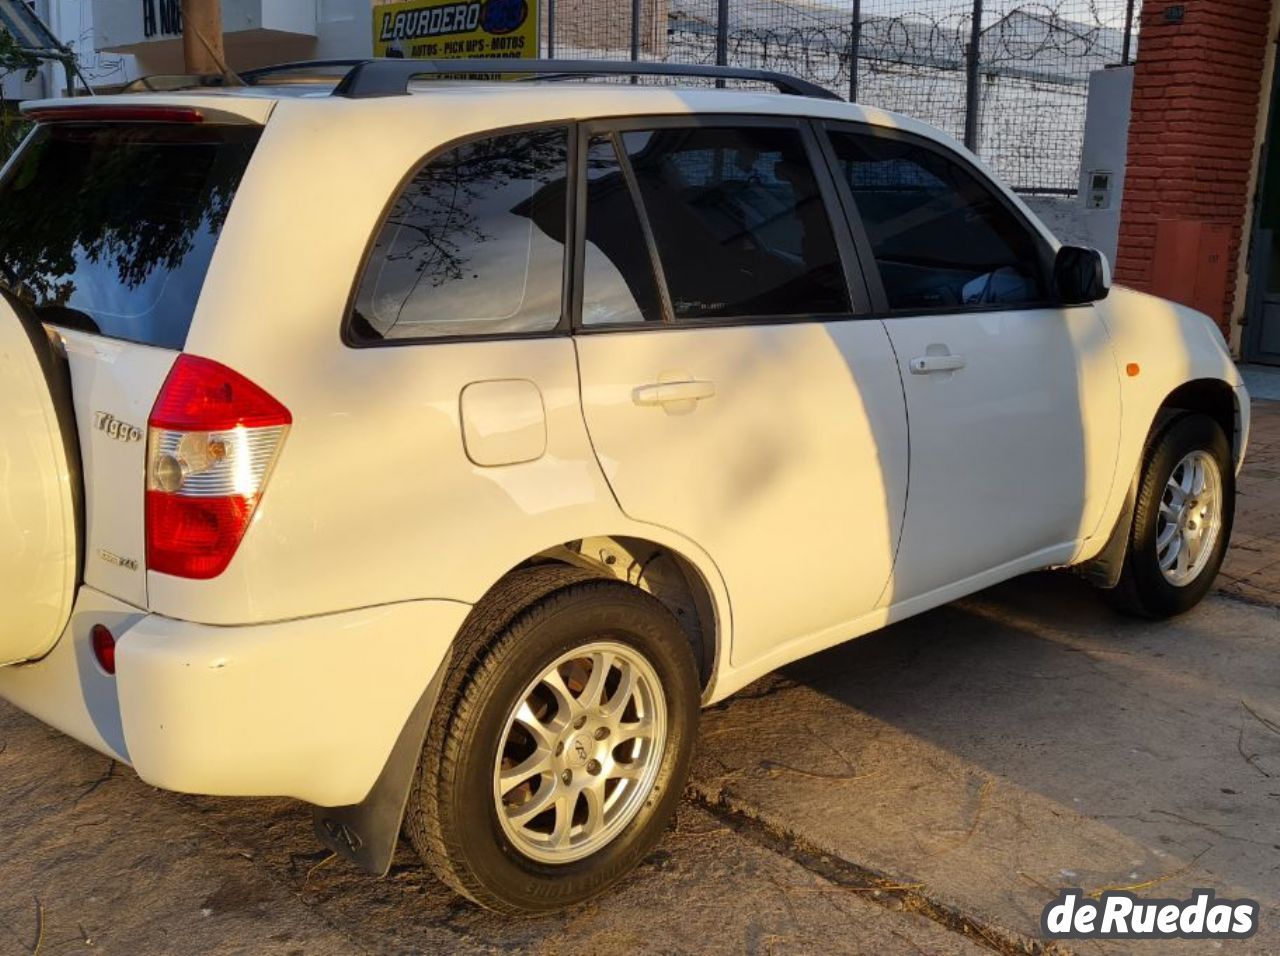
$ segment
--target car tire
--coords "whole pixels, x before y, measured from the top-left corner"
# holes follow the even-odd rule
[[[1229,442],[1221,427],[1207,415],[1192,413],[1174,419],[1157,435],[1148,448],[1136,498],[1128,548],[1119,585],[1108,594],[1114,606],[1128,613],[1156,620],[1187,612],[1201,601],[1210,590],[1223,561],[1232,531],[1235,501],[1235,477]]]
[[[687,779],[699,718],[700,692],[697,666],[687,636],[674,616],[655,598],[629,584],[565,565],[529,568],[510,577],[478,626],[464,627],[429,730],[408,805],[405,830],[417,853],[446,885],[480,905],[506,915],[525,916],[553,911],[595,896],[632,870],[657,844],[674,813]],[[536,769],[513,782],[512,767]]]

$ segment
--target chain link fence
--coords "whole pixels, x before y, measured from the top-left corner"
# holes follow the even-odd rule
[[[1071,195],[1077,192],[1089,73],[1107,66],[1131,62],[1136,52],[1136,0],[543,0],[543,50],[548,56],[711,63],[772,69],[800,76],[864,104],[905,113],[936,126],[962,140],[1020,192]]]

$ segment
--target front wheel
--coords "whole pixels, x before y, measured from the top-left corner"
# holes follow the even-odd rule
[[[699,687],[693,653],[681,626],[658,600],[621,581],[576,579],[574,570],[532,569],[527,592],[541,595],[503,627],[477,637],[478,647],[464,652],[445,688],[437,724],[430,730],[406,819],[407,833],[416,850],[444,882],[482,906],[511,915],[539,914],[594,896],[631,870],[656,845],[676,808],[687,776],[699,713]],[[548,594],[546,577],[563,577]]]
[[[1234,518],[1235,486],[1230,446],[1219,424],[1203,414],[1189,414],[1174,421],[1156,438],[1148,452],[1138,491],[1129,547],[1119,585],[1112,594],[1120,609],[1151,618],[1163,618],[1185,612],[1200,602],[1210,589],[1225,557]]]

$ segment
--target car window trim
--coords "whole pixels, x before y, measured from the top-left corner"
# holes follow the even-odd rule
[[[578,244],[581,254],[585,275],[586,239],[585,221],[587,213],[587,177],[585,165],[590,140],[599,137],[608,141],[613,149],[639,222],[641,232],[646,248],[662,314],[659,324],[668,326],[677,324],[663,265],[648,210],[643,202],[636,175],[620,131],[616,129],[601,133],[592,132],[589,128],[591,124],[584,124],[580,177],[584,183],[583,200],[584,228]],[[656,323],[642,321],[635,323],[608,323],[606,327],[616,327],[620,325],[637,325],[648,327]],[[580,317],[583,303],[580,299],[578,311]],[[581,294],[585,295],[585,284]]]
[[[706,113],[692,114],[629,115],[581,121],[578,177],[584,184],[580,197],[585,222],[585,146],[593,136],[611,136],[645,234],[664,312],[663,322],[644,321],[585,325],[581,323],[583,289],[579,286],[573,312],[573,334],[590,334],[682,328],[716,328],[747,325],[770,325],[874,319],[872,301],[865,284],[858,253],[845,227],[829,164],[821,154],[820,141],[809,117],[771,114]],[[621,140],[624,132],[660,129],[732,126],[762,128],[791,128],[799,132],[831,227],[840,262],[850,311],[837,313],[676,319],[670,307],[670,295],[658,250],[629,158]],[[580,268],[585,261],[585,231],[583,227],[574,252]]]
[[[579,181],[579,121],[558,119],[473,131],[436,145],[414,162],[398,182],[385,203],[368,237],[350,288],[339,329],[340,340],[346,348],[359,349],[553,338],[569,335],[575,318],[571,313],[575,299],[572,294],[579,279],[573,253],[580,227],[578,211],[584,207],[578,201]],[[357,339],[351,332],[356,300],[377,240],[396,203],[419,172],[438,157],[467,144],[503,136],[556,128],[565,129],[566,140],[565,235],[562,272],[560,316],[555,326],[548,329],[524,332],[473,333],[410,337],[370,341]]]
[[[1042,234],[1018,207],[1010,201],[1003,188],[960,153],[926,137],[907,131],[861,121],[822,118],[815,120],[828,170],[846,213],[849,226],[873,301],[873,315],[883,320],[947,314],[976,314],[989,312],[1071,308],[1052,296],[1048,299],[1016,304],[948,305],[930,308],[891,309],[877,262],[851,187],[841,174],[831,134],[841,132],[901,141],[924,149],[958,165],[991,193],[1000,205],[1030,234],[1041,257],[1040,265],[1048,288],[1052,291],[1053,250]]]

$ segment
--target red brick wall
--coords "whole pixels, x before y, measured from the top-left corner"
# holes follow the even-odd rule
[[[1255,138],[1270,17],[1270,0],[1183,0],[1185,19],[1180,23],[1165,22],[1166,2],[1149,0],[1143,4],[1135,77],[1119,244],[1115,273],[1119,282],[1148,292],[1163,293],[1155,269],[1157,228],[1161,220],[1184,220],[1224,224],[1228,231],[1226,260],[1201,267],[1227,272],[1212,284],[1216,305],[1199,302],[1226,330],[1232,314],[1238,260],[1256,144]]]

